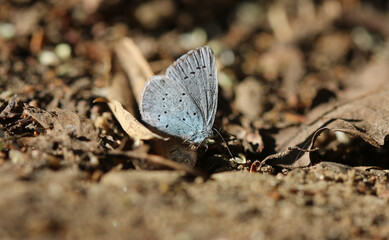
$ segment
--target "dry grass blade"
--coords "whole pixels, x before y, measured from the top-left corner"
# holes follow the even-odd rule
[[[141,92],[143,88],[145,81],[154,75],[148,63],[141,52],[132,39],[128,38],[124,38],[119,41],[115,47],[115,52],[118,58],[121,65],[126,73],[128,78],[135,97],[139,105],[139,97]]]
[[[126,76],[124,72],[121,71],[114,74],[113,75],[106,87],[107,91],[107,98],[119,101],[127,111],[128,111],[132,114],[135,115],[137,110],[137,103],[135,102],[135,98],[133,95],[132,90],[130,86]]]

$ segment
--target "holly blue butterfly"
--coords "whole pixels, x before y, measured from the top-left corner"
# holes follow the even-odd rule
[[[147,123],[161,131],[171,135],[179,137],[191,143],[201,143],[206,139],[212,135],[212,127],[214,122],[217,107],[218,87],[217,71],[213,51],[209,46],[205,46],[190,51],[186,54],[182,56],[167,69],[165,75],[158,75],[151,78],[146,82],[140,98],[140,112],[143,120]]]

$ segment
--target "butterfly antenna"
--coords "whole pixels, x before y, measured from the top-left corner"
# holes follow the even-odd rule
[[[318,150],[317,148],[313,149],[308,149],[308,145],[311,143],[308,141],[303,144],[302,148],[298,147],[289,147],[288,149],[289,151],[294,150],[300,151],[296,154],[295,161],[301,157],[304,153],[309,152],[313,152]]]
[[[225,140],[222,136],[220,132],[215,128],[212,129],[215,130],[219,136],[220,136],[222,140],[225,144],[228,151],[231,157],[235,160],[236,160],[234,156],[233,156],[231,151],[230,150],[226,141]]]

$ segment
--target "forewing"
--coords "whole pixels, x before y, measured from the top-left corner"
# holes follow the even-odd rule
[[[198,108],[199,108],[203,118],[204,128],[207,132],[211,129],[214,122],[217,105],[218,90],[217,73],[214,54],[211,48],[207,46],[205,46],[189,52],[180,58],[167,69],[166,75],[175,81],[180,83],[185,90],[194,101]]]
[[[162,131],[174,136],[178,136],[191,141],[195,133],[203,130],[204,123],[198,107],[188,93],[179,82],[173,80],[166,76],[155,76],[147,81],[142,93],[140,106],[140,110],[143,120],[152,126]]]

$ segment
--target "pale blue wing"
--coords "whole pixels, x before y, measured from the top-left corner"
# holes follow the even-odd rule
[[[140,110],[143,120],[158,129],[171,135],[180,137],[193,142],[200,142],[207,137],[204,130],[204,121],[201,115],[200,110],[186,89],[184,89],[180,83],[171,79],[167,76],[154,76],[146,82],[145,86],[142,93],[140,106]]]
[[[199,109],[202,116],[203,117],[204,129],[208,134],[210,133],[214,122],[217,106],[218,89],[217,76],[217,72],[214,54],[211,48],[207,46],[205,46],[189,52],[181,57],[167,69],[166,74],[168,77],[181,84],[184,89],[192,98]]]

